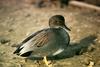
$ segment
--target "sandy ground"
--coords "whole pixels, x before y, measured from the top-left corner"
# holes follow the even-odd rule
[[[36,31],[43,29],[48,27],[48,19],[52,16],[58,14],[60,14],[64,16],[66,20],[66,24],[71,30],[69,33],[71,38],[70,45],[64,52],[58,55],[51,59],[54,60],[53,67],[100,67],[100,13],[96,13],[95,11],[92,11],[76,9],[70,7],[66,9],[52,8],[44,8],[40,9],[31,7],[23,8],[15,7],[11,6],[9,7],[0,7],[0,67],[46,67],[44,63],[43,63],[39,65],[32,59],[33,60],[27,60],[27,62],[25,62],[24,58],[18,56],[13,54],[14,50],[16,49],[15,45],[19,43],[29,35],[35,32]]]

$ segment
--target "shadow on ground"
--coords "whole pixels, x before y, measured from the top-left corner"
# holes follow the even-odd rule
[[[82,39],[81,39],[79,43],[71,43],[63,52],[58,55],[54,56],[48,56],[48,59],[51,60],[58,60],[72,57],[76,55],[80,55],[86,52],[87,52],[89,46],[94,45],[95,41],[95,39],[98,37],[94,35],[91,35],[86,37]],[[33,58],[34,57],[28,59],[35,60],[42,60],[44,58],[40,57],[35,57]]]

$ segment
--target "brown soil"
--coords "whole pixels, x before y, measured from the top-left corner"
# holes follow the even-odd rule
[[[4,6],[0,7],[0,67],[46,67],[44,63],[43,63],[39,65],[34,62],[34,60],[27,60],[27,62],[25,62],[24,58],[18,56],[13,54],[13,53],[16,48],[17,47],[12,47],[19,43],[24,39],[30,34],[34,33],[34,32],[42,29],[48,27],[48,19],[52,16],[56,14],[60,14],[64,16],[66,20],[66,25],[72,30],[69,32],[71,39],[70,45],[64,52],[59,55],[54,57],[53,59],[55,62],[54,64],[53,62],[53,67],[89,67],[100,67],[100,13],[98,13],[94,11],[85,10],[77,9],[71,7],[65,8],[67,9],[53,8],[34,8],[33,6],[27,7],[21,7],[11,6],[7,7]]]

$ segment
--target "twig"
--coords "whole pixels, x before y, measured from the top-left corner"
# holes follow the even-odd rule
[[[71,1],[70,0],[69,5],[72,5],[78,7],[88,8],[94,10],[99,11],[100,13],[100,7],[93,5],[81,2],[77,1]]]

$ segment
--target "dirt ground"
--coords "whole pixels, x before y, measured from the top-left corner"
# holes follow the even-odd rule
[[[75,8],[69,7],[65,9],[55,8],[44,8],[38,9],[40,8],[34,8],[33,6],[29,7],[25,7],[21,8],[21,7],[10,6],[8,7],[3,6],[1,7],[0,8],[0,67],[46,67],[44,63],[43,63],[39,65],[37,63],[36,64],[34,59],[28,59],[26,63],[24,59],[24,58],[18,56],[13,54],[14,50],[16,49],[15,45],[19,43],[29,35],[37,31],[48,27],[48,21],[51,16],[58,14],[60,14],[64,16],[66,20],[66,25],[72,30],[69,32],[71,40],[70,43],[70,44],[63,53],[62,53],[58,55],[53,58],[50,59],[53,60],[54,60],[53,67],[100,67],[100,13],[94,12],[96,11],[83,10]]]

